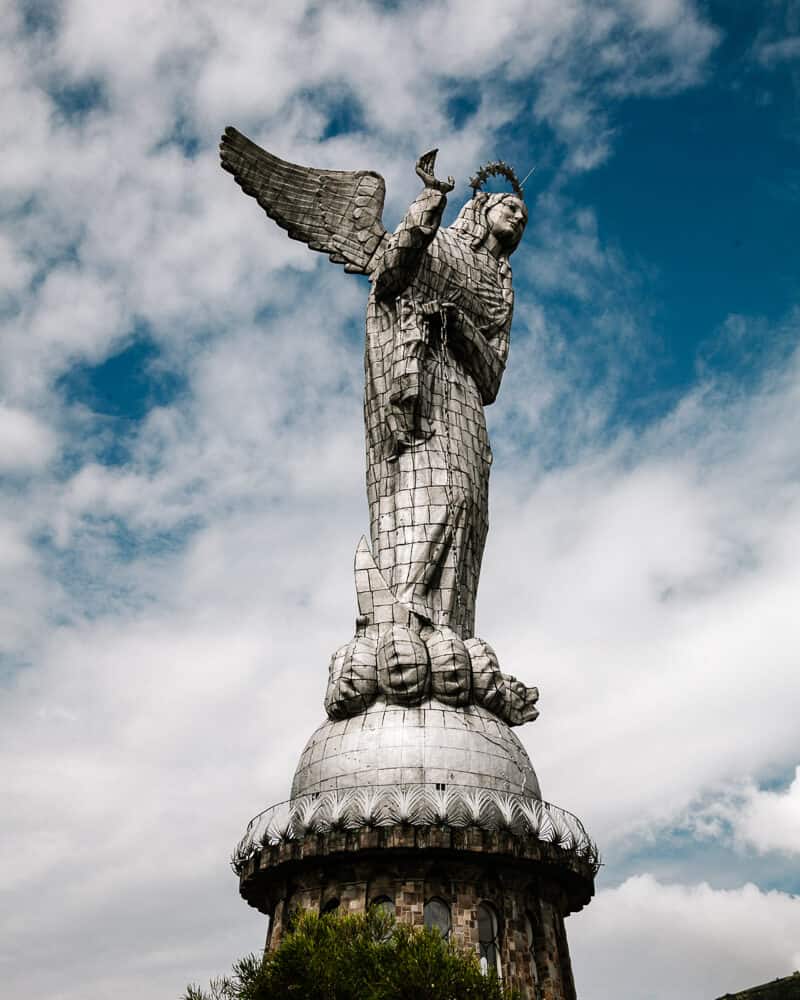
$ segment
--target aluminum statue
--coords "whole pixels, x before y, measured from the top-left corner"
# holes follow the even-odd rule
[[[423,155],[415,167],[424,187],[393,234],[381,224],[386,183],[372,171],[339,172],[296,166],[267,152],[231,127],[221,139],[221,164],[288,234],[343,265],[346,271],[369,275],[371,286],[366,318],[365,396],[366,466],[371,546],[363,538],[356,552],[355,579],[359,613],[355,637],[332,656],[325,706],[330,720],[361,715],[378,699],[394,705],[416,706],[431,698],[454,708],[479,705],[511,726],[536,718],[538,691],[501,672],[493,648],[474,635],[475,603],[488,524],[488,480],[492,458],[483,409],[497,397],[507,358],[514,300],[510,262],[528,220],[522,189],[512,170],[500,161],[489,165],[472,178],[473,194],[450,227],[440,225],[452,182],[434,177],[435,151]],[[481,189],[488,176],[502,173],[514,190],[489,194]]]

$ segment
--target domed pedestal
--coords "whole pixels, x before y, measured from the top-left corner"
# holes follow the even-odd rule
[[[437,926],[463,947],[474,947],[485,966],[496,966],[505,984],[517,989],[525,1000],[576,1000],[563,918],[587,904],[593,895],[598,854],[577,817],[542,800],[536,775],[522,744],[507,725],[482,707],[452,708],[432,700],[413,708],[377,702],[359,717],[322,723],[307,743],[295,773],[291,799],[259,814],[251,823],[233,858],[243,898],[271,918],[267,947],[275,948],[286,930],[291,914],[298,909],[362,911],[376,902],[393,910],[399,922]]]

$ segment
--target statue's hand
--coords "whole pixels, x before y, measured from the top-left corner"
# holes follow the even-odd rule
[[[423,182],[425,187],[445,193],[452,191],[455,186],[455,181],[453,177],[449,176],[446,182],[437,179],[434,174],[434,168],[438,149],[434,149],[422,155],[418,160],[415,169],[417,174]]]

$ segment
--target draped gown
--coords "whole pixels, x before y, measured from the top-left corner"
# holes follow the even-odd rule
[[[461,639],[473,636],[476,594],[488,524],[488,479],[492,458],[483,409],[497,394],[507,358],[513,301],[508,259],[494,257],[478,240],[464,212],[450,228],[438,228],[446,198],[441,192],[426,188],[411,206],[399,228],[388,240],[375,273],[367,312],[365,416],[367,457],[367,487],[372,545],[376,562],[395,597],[425,622],[451,628]]]

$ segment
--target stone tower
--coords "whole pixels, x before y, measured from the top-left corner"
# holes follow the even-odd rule
[[[288,234],[372,281],[366,320],[365,411],[370,542],[362,538],[355,560],[356,634],[331,657],[325,703],[327,717],[302,750],[287,801],[269,807],[251,821],[233,856],[242,896],[269,918],[268,950],[277,946],[295,909],[362,911],[375,904],[393,912],[399,921],[436,928],[463,948],[475,948],[484,969],[493,968],[527,1000],[576,1000],[564,920],[591,901],[598,859],[596,850],[577,817],[543,800],[534,767],[511,727],[536,719],[538,690],[501,671],[493,647],[474,635],[475,603],[488,521],[488,484],[491,455],[483,410],[497,395],[506,363],[513,307],[510,258],[528,219],[521,186],[509,166],[497,160],[472,178],[473,195],[449,228],[440,225],[452,179],[442,183],[434,176],[435,151],[422,156],[415,167],[424,187],[393,235],[381,226],[385,182],[376,173],[315,170],[284,162],[229,128],[222,139],[222,165]],[[514,189],[507,194],[486,194],[481,187],[490,174],[504,176]]]

